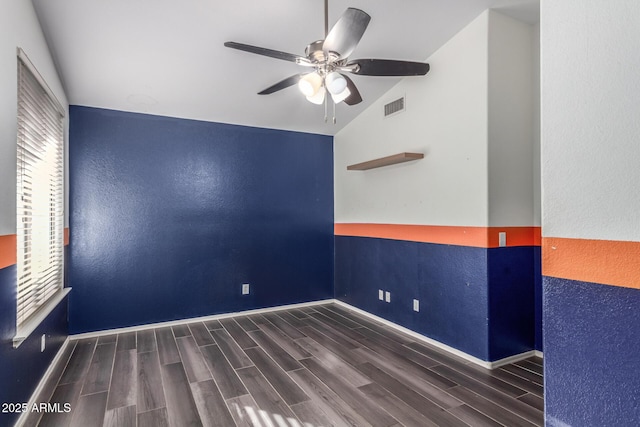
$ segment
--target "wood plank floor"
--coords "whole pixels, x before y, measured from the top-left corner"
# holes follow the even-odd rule
[[[44,388],[44,401],[71,405],[71,412],[31,414],[26,425],[55,426],[302,426],[306,427],[327,426],[543,426],[543,391],[542,360],[535,357],[492,371],[482,368],[335,304],[317,306],[146,330],[72,341],[57,369]]]

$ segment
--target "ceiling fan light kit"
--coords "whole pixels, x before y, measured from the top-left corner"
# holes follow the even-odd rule
[[[337,104],[343,101],[350,96],[351,92],[348,87],[344,87],[346,88],[341,92],[337,94],[331,94],[332,99],[335,104]]]
[[[307,100],[312,103],[316,104],[321,105],[324,103],[325,99],[326,91],[324,87],[320,87],[318,91],[313,95],[310,96],[306,96]]]
[[[328,74],[325,78],[325,85],[328,91],[333,95],[337,95],[343,92],[347,87],[347,83],[345,78],[337,72],[334,71]]]
[[[316,95],[323,86],[323,78],[319,74],[315,73],[309,73],[302,77],[299,82],[298,86],[301,92],[307,97],[312,97]]]
[[[429,64],[418,62],[377,59],[348,59],[360,41],[371,19],[367,13],[359,9],[349,8],[344,12],[332,28],[328,32],[328,0],[325,0],[325,39],[312,42],[305,48],[305,57],[297,55],[265,48],[234,42],[223,43],[226,47],[283,60],[289,61],[313,70],[307,73],[293,75],[259,92],[260,95],[267,95],[297,84],[300,91],[312,104],[325,104],[325,122],[326,120],[327,103],[330,97],[334,108],[333,122],[335,123],[335,104],[342,102],[348,105],[356,105],[363,100],[353,81],[345,73],[372,76],[391,76],[400,77],[425,75],[429,70]],[[327,91],[331,96],[327,96]]]

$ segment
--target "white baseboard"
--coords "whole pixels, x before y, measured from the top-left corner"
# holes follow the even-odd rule
[[[213,315],[169,321],[141,325],[129,327],[117,328],[85,333],[75,334],[68,336],[72,339],[76,339],[91,338],[120,333],[130,332],[184,324],[203,321],[216,320],[240,316],[265,313],[305,307],[330,303],[336,301],[332,299],[293,304],[257,309]]]
[[[536,356],[543,359],[544,357],[544,353],[540,351],[536,350],[535,351],[535,356]]]
[[[497,361],[491,362],[485,362],[490,364],[491,367],[488,369],[496,369],[502,366],[517,362],[531,357],[535,355],[535,349],[530,351],[526,352],[504,358]]]
[[[31,396],[28,402],[28,408],[32,408],[34,404],[39,403],[38,398],[51,374],[56,367],[61,358],[64,353],[69,342],[69,337],[67,337],[54,357]],[[19,427],[23,426],[26,421],[28,416],[30,415],[30,411],[22,412],[20,416],[16,422],[15,427]]]
[[[335,303],[388,326],[419,340],[448,352],[484,368],[489,369],[495,369],[505,365],[526,359],[536,354],[536,351],[531,351],[511,356],[506,358],[491,362],[483,360],[423,335],[397,324],[336,299]]]

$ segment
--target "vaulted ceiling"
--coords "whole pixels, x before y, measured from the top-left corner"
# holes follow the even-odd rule
[[[258,96],[258,92],[286,77],[305,70],[297,64],[225,48],[224,41],[235,41],[303,55],[306,44],[324,37],[323,0],[54,0],[33,0],[34,4],[69,100],[73,104],[194,119],[325,134],[334,134],[396,83],[400,78],[352,76],[364,100],[356,106],[337,105],[337,124],[324,123],[324,107],[309,103],[294,86],[270,95]],[[351,58],[378,58],[423,61],[485,9],[493,8],[530,23],[538,21],[539,0],[329,0],[329,27],[333,24],[347,7],[361,8],[371,16],[371,23]]]

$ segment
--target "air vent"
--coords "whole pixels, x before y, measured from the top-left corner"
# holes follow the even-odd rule
[[[405,111],[405,98],[404,96],[384,105],[384,117],[388,117],[399,113]]]

